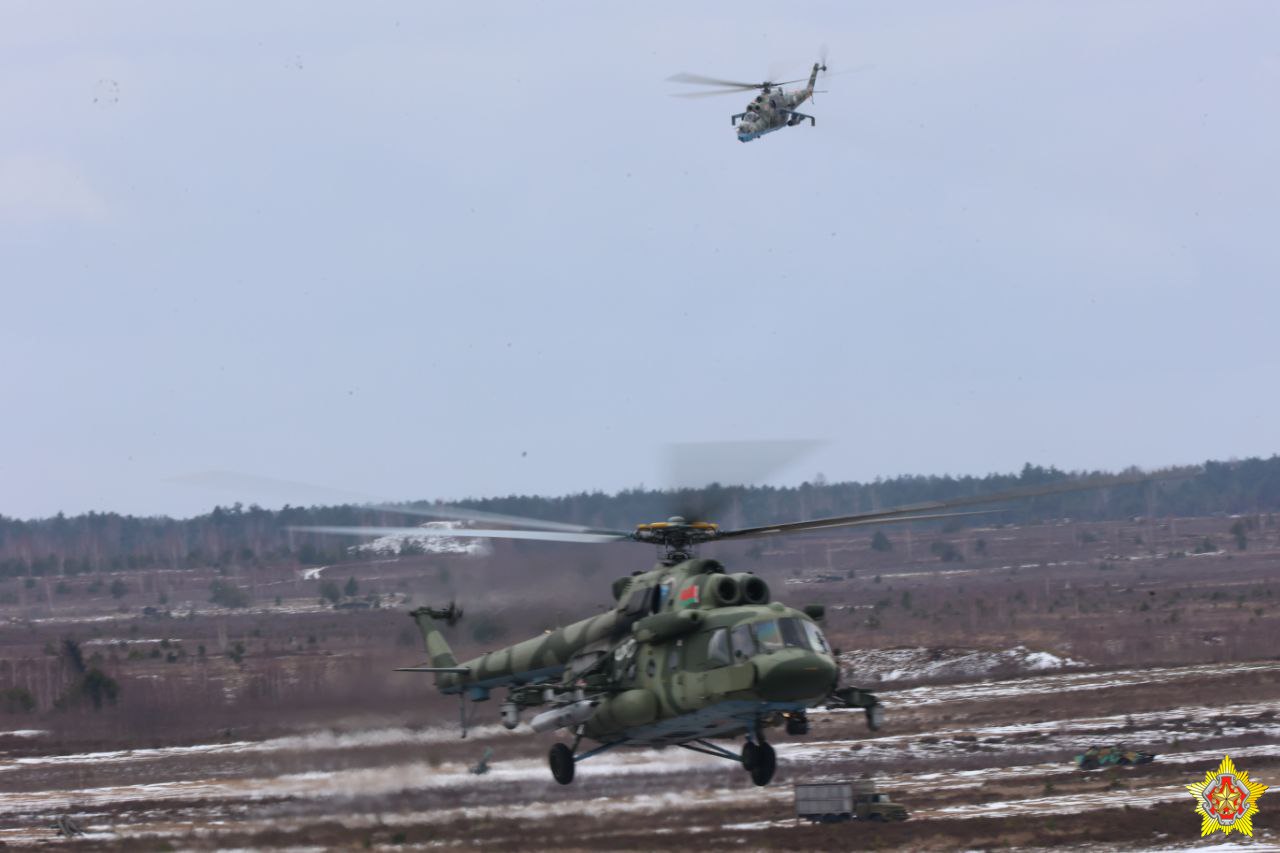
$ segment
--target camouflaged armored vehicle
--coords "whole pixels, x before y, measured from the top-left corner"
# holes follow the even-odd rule
[[[1154,760],[1155,754],[1126,749],[1121,745],[1110,745],[1106,746],[1092,746],[1083,753],[1075,757],[1075,761],[1081,769],[1089,770],[1112,766],[1129,766],[1149,763]]]

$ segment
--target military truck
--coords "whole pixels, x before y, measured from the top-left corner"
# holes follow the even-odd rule
[[[795,787],[796,818],[818,823],[833,823],[856,819],[881,822],[906,820],[908,815],[904,807],[889,800],[886,794],[877,793],[874,782],[843,782],[797,783]]]
[[[1083,753],[1075,756],[1075,762],[1082,770],[1089,770],[1112,766],[1129,766],[1149,763],[1154,760],[1155,754],[1126,749],[1121,744],[1114,744],[1103,746],[1091,746]]]

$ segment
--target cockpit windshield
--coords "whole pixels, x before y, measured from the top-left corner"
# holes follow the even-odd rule
[[[831,654],[830,648],[818,626],[811,622],[804,622],[803,624],[809,641],[810,647],[815,651],[826,654]]]
[[[771,652],[786,648],[799,648],[813,651],[823,654],[831,654],[830,648],[820,630],[815,624],[795,617],[787,617],[782,619],[756,623],[750,625],[759,652]],[[735,641],[735,647],[743,644]]]
[[[756,623],[753,627],[756,640],[761,652],[769,652],[779,650],[784,647],[777,622],[771,621]]]

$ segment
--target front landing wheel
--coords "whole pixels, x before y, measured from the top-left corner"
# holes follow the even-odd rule
[[[774,748],[769,743],[762,743],[757,746],[754,760],[749,770],[753,783],[757,786],[764,786],[769,784],[773,777],[776,769],[776,756]]]
[[[551,748],[548,756],[550,769],[556,782],[563,785],[568,785],[573,781],[575,773],[575,760],[572,750],[563,743],[556,743]]]

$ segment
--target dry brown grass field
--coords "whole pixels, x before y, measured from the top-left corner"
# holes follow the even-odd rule
[[[1226,517],[891,532],[892,550],[873,551],[870,533],[792,538],[759,550],[719,547],[707,554],[767,578],[777,599],[827,605],[826,627],[851,682],[877,689],[889,712],[885,728],[872,734],[856,715],[819,712],[808,737],[776,736],[780,772],[771,787],[758,789],[733,765],[674,749],[615,753],[584,763],[573,786],[555,785],[543,758],[554,737],[498,728],[496,701],[477,707],[477,730],[459,740],[456,703],[434,696],[427,678],[390,669],[421,661],[420,641],[404,613],[413,605],[458,600],[468,613],[450,637],[460,656],[523,638],[608,607],[610,581],[652,562],[645,550],[500,543],[487,556],[431,555],[327,566],[318,573],[293,565],[226,571],[143,572],[0,581],[0,722],[0,840],[9,845],[106,849],[502,847],[520,849],[1029,849],[1053,847],[1188,849],[1199,846],[1199,820],[1184,785],[1198,780],[1226,754],[1280,792],[1280,528],[1266,516],[1251,520],[1246,549],[1239,550]],[[792,782],[871,776],[912,814],[903,824],[797,825],[792,819]],[[1120,741],[1160,756],[1150,766],[1081,772],[1071,758],[1089,744]],[[100,668],[119,685],[98,709],[71,689],[79,674],[66,640],[77,643],[85,666]],[[1280,793],[1263,795],[1253,850],[1280,843]],[[365,608],[336,609],[320,599],[319,582],[353,579]],[[215,579],[248,589],[251,606],[228,611],[208,600]],[[52,829],[58,815],[72,815],[86,834],[65,842]],[[466,772],[487,746],[494,749],[493,770],[482,777]]]

